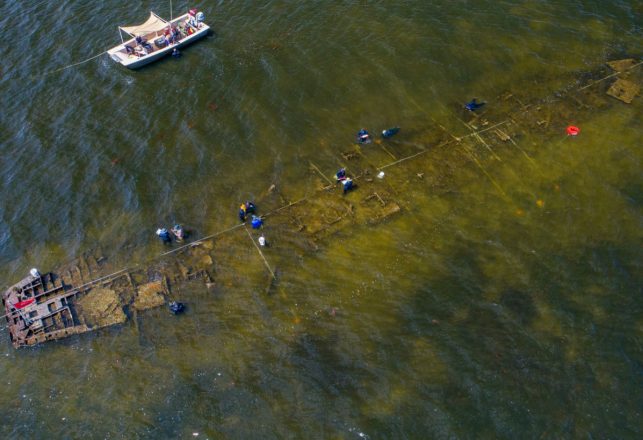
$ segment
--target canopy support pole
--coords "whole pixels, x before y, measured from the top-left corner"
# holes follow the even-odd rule
[[[124,44],[124,41],[122,36],[122,32],[119,26],[118,30],[119,28],[119,34],[121,41],[122,44]]]
[[[173,19],[173,13],[172,0],[170,0],[170,21],[174,20]]]

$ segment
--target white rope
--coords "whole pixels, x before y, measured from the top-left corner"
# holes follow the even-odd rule
[[[259,247],[250,233],[247,227],[246,228],[244,223],[244,228],[248,235],[250,239],[253,243],[259,253],[265,264],[273,279],[277,279],[269,264]]]
[[[51,71],[43,73],[42,76],[47,76],[51,74],[59,72],[67,69],[73,67],[86,63],[93,60],[106,53],[107,53],[107,50],[96,55],[82,61],[71,64]]]

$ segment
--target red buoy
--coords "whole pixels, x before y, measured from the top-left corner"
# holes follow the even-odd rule
[[[580,132],[580,128],[575,126],[570,126],[572,125],[568,126],[566,130],[567,134],[571,136],[575,136],[579,134]]]

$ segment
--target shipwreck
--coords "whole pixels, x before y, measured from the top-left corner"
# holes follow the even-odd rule
[[[400,212],[411,212],[414,201],[408,196],[411,185],[433,193],[450,192],[449,178],[459,163],[470,161],[480,166],[481,161],[492,160],[504,149],[518,150],[529,159],[528,153],[521,145],[521,140],[530,136],[543,139],[559,138],[564,131],[564,121],[586,117],[601,109],[631,103],[640,91],[642,61],[627,59],[612,62],[593,71],[570,75],[570,86],[536,99],[525,95],[523,90],[501,94],[484,112],[476,113],[460,110],[459,120],[467,130],[466,134],[454,134],[436,122],[427,125],[420,134],[406,138],[378,141],[367,147],[353,144],[322,164],[310,163],[309,174],[315,190],[299,198],[273,185],[265,192],[260,202],[272,234],[279,237],[279,245],[297,258],[318,250],[320,242],[351,226],[368,227],[382,223]],[[264,256],[251,230],[244,224],[238,224],[223,231],[198,239],[128,268],[118,270],[98,250],[83,255],[52,273],[44,273],[34,270],[25,278],[7,289],[2,296],[6,322],[12,344],[16,349],[124,323],[139,312],[164,305],[176,296],[174,290],[186,283],[199,282],[209,289],[219,285],[227,288],[241,282],[239,275],[240,261],[254,261],[249,265],[256,276],[266,276],[266,293],[275,288],[279,272],[271,265],[270,258],[284,257],[275,253]],[[342,166],[356,183],[356,188],[345,196],[330,173]],[[451,163],[437,169],[432,162],[437,151],[450,155]],[[506,196],[495,180],[493,185]]]

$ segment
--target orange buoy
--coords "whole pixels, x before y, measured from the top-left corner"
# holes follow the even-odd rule
[[[579,134],[580,132],[580,128],[575,126],[569,125],[566,130],[567,134],[571,136],[575,136]]]

